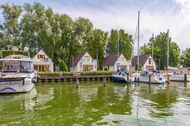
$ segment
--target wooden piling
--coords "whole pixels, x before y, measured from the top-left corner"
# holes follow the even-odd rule
[[[149,84],[151,84],[151,75],[149,75]]]
[[[167,74],[167,82],[169,85],[170,81],[169,74]]]
[[[187,85],[187,74],[184,74],[184,82],[186,88]]]
[[[76,88],[80,87],[79,86],[79,79],[80,78],[76,77]]]
[[[130,83],[129,77],[129,73],[127,73],[127,83]]]
[[[106,84],[106,77],[104,77],[103,80],[103,85],[105,88]]]

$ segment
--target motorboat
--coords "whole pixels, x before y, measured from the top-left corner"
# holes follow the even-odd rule
[[[159,73],[155,71],[151,71],[153,72],[147,70],[143,70],[139,73],[134,73],[133,75],[135,78],[135,82],[149,83],[154,84],[164,84],[166,81],[164,77],[165,76],[163,76]]]
[[[1,62],[2,60],[2,70],[0,74],[0,93],[15,93],[28,92],[33,89],[34,85],[34,84],[37,80],[37,74],[34,69],[33,66],[33,62],[30,58],[30,57],[22,55],[10,55],[2,59],[0,59]]]
[[[183,71],[175,71],[172,73],[170,73],[169,78],[170,81],[176,81],[181,82],[185,82],[185,74],[184,75]],[[187,80],[186,81],[189,82],[190,82],[190,76],[188,73],[187,76]]]

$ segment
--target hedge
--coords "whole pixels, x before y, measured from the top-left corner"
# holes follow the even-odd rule
[[[40,76],[70,76],[74,74],[70,72],[69,72],[38,72],[37,74]]]
[[[70,72],[38,72],[38,75],[41,76],[71,76],[74,74]],[[87,71],[79,73],[79,75],[112,75],[112,72],[110,71]]]
[[[86,71],[84,72],[79,73],[82,75],[112,75],[112,71]]]

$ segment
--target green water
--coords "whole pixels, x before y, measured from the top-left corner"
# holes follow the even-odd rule
[[[105,125],[112,126],[183,126],[189,126],[190,116],[190,92],[189,83],[186,88],[183,83],[172,83],[169,85],[162,86],[158,85],[139,84],[134,84],[130,86],[121,85],[109,82],[108,81],[105,88],[101,82],[85,82],[81,83],[78,89],[74,83],[60,83],[56,82],[54,83],[38,83],[30,93],[26,94],[0,95],[0,125],[27,126],[33,125],[34,126],[44,126],[48,125],[63,126],[88,126],[92,125],[105,126]]]

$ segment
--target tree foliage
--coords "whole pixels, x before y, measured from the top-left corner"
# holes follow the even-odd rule
[[[110,34],[110,38],[109,36],[106,48],[106,53],[107,55],[121,53],[129,60],[132,58],[133,42],[132,35],[130,35],[127,33],[122,29],[118,30],[120,31],[112,29]]]
[[[117,53],[118,47],[119,46],[119,52],[124,54],[129,60],[132,55],[132,36],[127,33],[123,30],[116,30],[112,29],[110,34],[100,29],[94,29],[92,22],[89,19],[81,17],[77,18],[74,21],[68,14],[60,14],[56,13],[50,8],[46,8],[40,3],[35,2],[31,4],[26,3],[22,6],[11,4],[7,4],[1,5],[2,14],[4,19],[2,23],[0,23],[0,48],[5,49],[9,48],[13,46],[19,46],[19,48],[24,48],[26,45],[32,53],[34,55],[37,50],[42,49],[50,56],[55,64],[60,65],[62,70],[67,70],[72,59],[79,53],[84,50],[89,51],[93,58],[97,58],[98,62],[98,68],[101,69],[105,54],[109,55],[113,53]],[[119,39],[119,44],[117,43]],[[67,69],[65,66],[66,63]]]
[[[176,42],[172,41],[171,37],[169,37],[167,33],[163,32],[162,32],[154,38],[150,38],[150,42],[141,47],[140,52],[142,54],[151,54],[153,49],[153,57],[157,64],[157,65],[160,64],[160,68],[162,69],[165,69],[167,65],[167,44],[169,44],[169,65],[175,67],[179,65],[180,51],[180,49]]]
[[[180,64],[184,67],[190,67],[190,48],[187,48],[186,50],[182,52],[182,54],[180,58]]]

